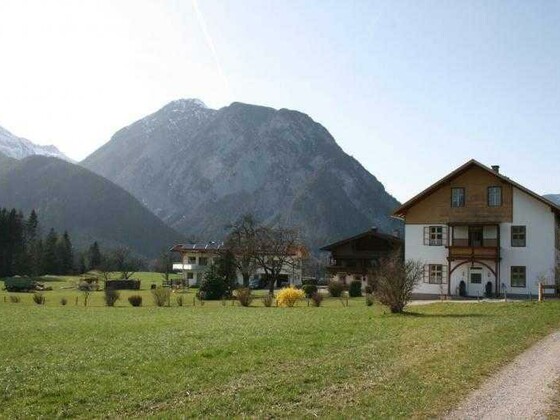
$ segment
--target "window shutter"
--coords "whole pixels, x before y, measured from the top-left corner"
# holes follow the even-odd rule
[[[430,241],[430,235],[429,226],[425,226],[424,228],[424,232],[423,241],[424,245],[428,245],[430,244],[429,239]]]
[[[442,245],[446,246],[448,243],[448,228],[447,226],[443,226],[442,229]]]
[[[425,264],[424,267],[424,272],[423,281],[424,283],[428,283],[429,281],[429,264]]]
[[[446,265],[442,265],[442,284],[447,284],[448,282],[448,266]]]

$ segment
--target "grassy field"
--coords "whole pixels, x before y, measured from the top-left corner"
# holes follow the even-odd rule
[[[367,308],[362,297],[354,299],[344,308],[337,299],[326,300],[326,307],[308,307],[304,302],[295,308],[235,307],[214,302],[200,306],[132,308],[124,300],[115,308],[103,307],[101,293],[95,295],[91,306],[74,305],[60,306],[58,300],[63,294],[71,300],[73,291],[59,289],[73,279],[60,279],[52,284],[56,290],[47,293],[47,306],[35,306],[27,294],[19,305],[0,299],[0,417],[70,416],[77,417],[138,416],[201,416],[312,417],[316,416],[423,417],[435,416],[454,406],[471,390],[502,365],[543,336],[560,327],[560,302],[438,304],[410,307],[408,315],[392,315],[378,304]],[[143,274],[145,288],[155,279]]]

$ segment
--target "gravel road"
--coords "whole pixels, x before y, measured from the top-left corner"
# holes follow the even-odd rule
[[[550,403],[555,391],[553,387],[554,382],[560,377],[560,331],[550,335],[520,355],[510,364],[493,376],[478,389],[467,396],[465,401],[454,411],[447,415],[446,419],[535,419],[546,418]]]

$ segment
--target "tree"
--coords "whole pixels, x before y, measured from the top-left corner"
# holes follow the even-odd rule
[[[56,247],[57,260],[58,270],[57,274],[68,275],[73,273],[73,269],[74,259],[72,246],[70,238],[68,232],[65,231],[63,235],[58,239]]]
[[[163,279],[167,282],[169,281],[169,275],[172,271],[173,265],[173,259],[169,252],[164,249],[160,254],[158,258],[155,263],[154,271],[161,273]]]
[[[403,261],[402,252],[399,250],[393,252],[388,256],[381,259],[378,267],[375,273],[376,289],[376,295],[381,303],[389,307],[392,313],[402,313],[405,307],[410,300],[415,287],[421,280],[424,274],[423,262],[411,260]]]
[[[57,257],[57,250],[58,236],[55,231],[51,228],[45,239],[43,248],[42,259],[42,271],[46,274],[58,274],[59,270],[58,262]]]
[[[98,242],[96,240],[90,247],[88,251],[88,255],[89,269],[91,270],[95,270],[99,269],[102,263],[102,256]]]
[[[234,255],[230,250],[226,250],[225,252],[221,253],[215,262],[217,273],[217,275],[221,277],[226,287],[226,292],[229,296],[236,289],[237,285],[237,270],[236,259]]]
[[[297,254],[302,248],[299,242],[297,231],[280,227],[259,227],[256,232],[256,237],[257,251],[255,254],[255,259],[259,267],[263,269],[268,279],[269,294],[273,294],[275,284],[279,278],[282,270],[295,266],[298,262],[296,258]]]
[[[83,274],[87,272],[86,259],[84,254],[82,253],[81,252],[78,258],[78,264],[77,262],[78,272],[79,274]]]
[[[137,271],[141,268],[142,264],[139,258],[135,257],[131,252],[129,248],[122,247],[115,249],[112,253],[112,262],[113,262],[115,271],[121,272],[121,279],[128,279]]]
[[[246,214],[234,223],[229,226],[229,232],[224,243],[226,252],[231,252],[235,258],[231,260],[243,277],[243,286],[248,288],[251,275],[256,271],[258,265],[255,256],[257,248],[257,232],[259,228],[258,224],[252,215]]]
[[[217,300],[221,299],[225,296],[227,291],[227,287],[223,277],[218,273],[217,265],[211,264],[205,273],[199,289],[199,295],[201,299],[208,300]]]

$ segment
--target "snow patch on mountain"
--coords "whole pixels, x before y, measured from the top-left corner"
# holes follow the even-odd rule
[[[26,157],[34,155],[40,155],[59,158],[67,161],[72,162],[68,157],[58,150],[58,148],[53,145],[37,145],[24,138],[18,137],[2,127],[0,127],[0,152],[10,157],[20,160]]]

